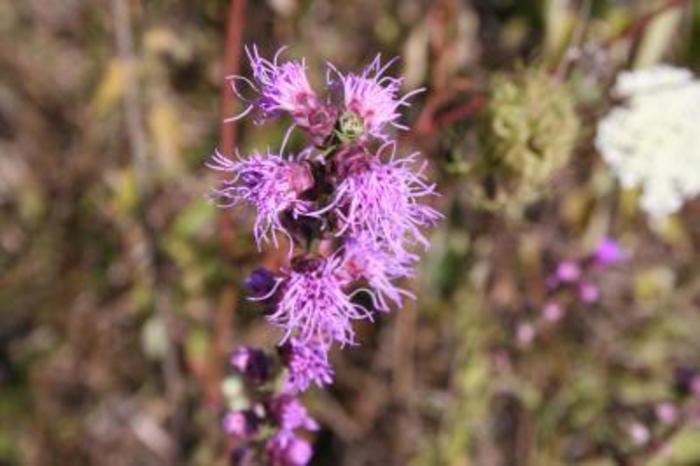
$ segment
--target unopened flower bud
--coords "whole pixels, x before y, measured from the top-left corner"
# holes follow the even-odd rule
[[[263,351],[255,349],[249,347],[241,346],[234,351],[230,359],[230,365],[240,373],[254,383],[260,384],[266,382],[269,376],[270,363],[267,357]]]

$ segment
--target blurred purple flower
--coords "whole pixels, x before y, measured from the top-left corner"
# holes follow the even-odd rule
[[[280,347],[280,352],[283,363],[288,369],[288,375],[284,386],[286,391],[295,392],[301,392],[307,390],[310,384],[315,383],[319,388],[331,384],[333,379],[333,372],[328,359],[329,344],[318,340],[303,341],[293,337],[289,341]]]
[[[574,261],[563,261],[558,264],[556,272],[556,278],[562,283],[571,283],[575,282],[579,280],[581,276],[581,269],[578,263]]]
[[[418,89],[399,97],[399,92],[403,79],[383,75],[386,71],[397,59],[391,60],[383,65],[381,63],[381,56],[377,55],[373,61],[359,74],[349,73],[344,75],[329,63],[328,84],[330,88],[336,87],[334,76],[338,78],[344,104],[346,110],[356,115],[362,120],[365,136],[371,136],[388,141],[388,137],[383,131],[388,124],[403,130],[409,129],[397,121],[401,115],[399,111],[401,107],[410,105],[407,99],[425,90]]]
[[[553,302],[549,302],[545,304],[545,305],[542,311],[544,317],[547,321],[554,322],[560,321],[564,314],[564,312],[560,304]]]
[[[584,282],[579,285],[578,293],[579,291],[579,297],[582,302],[586,304],[591,304],[597,302],[600,296],[600,292],[598,286],[592,283],[588,282]]]
[[[300,194],[313,187],[314,181],[309,167],[304,160],[304,155],[300,155],[294,160],[288,160],[278,155],[269,153],[265,154],[255,153],[245,159],[230,160],[217,151],[207,164],[209,168],[231,174],[232,178],[224,181],[219,188],[213,191],[212,197],[218,200],[222,207],[230,207],[241,202],[247,202],[258,210],[254,228],[254,235],[259,249],[264,242],[272,241],[278,247],[277,232],[290,236],[282,221],[282,214],[289,210],[295,217],[309,210],[309,203],[298,198]]]
[[[655,409],[655,413],[658,419],[663,423],[668,424],[672,424],[677,419],[678,415],[678,411],[676,407],[673,403],[669,401],[665,401],[656,405]]]
[[[283,330],[284,334],[281,343],[288,341],[292,336],[297,336],[298,341],[307,342],[319,339],[326,341],[336,341],[341,345],[354,344],[354,332],[351,326],[351,320],[371,318],[369,311],[361,305],[353,303],[348,295],[343,290],[344,283],[338,276],[337,271],[340,260],[337,256],[328,259],[301,257],[297,257],[292,262],[292,267],[282,285],[283,290],[274,310],[268,317],[269,322]]]
[[[300,428],[311,431],[318,430],[319,427],[316,421],[309,416],[307,410],[296,397],[290,394],[284,393],[274,397],[269,403],[268,409],[271,416],[274,421],[281,430],[293,431]]]
[[[594,258],[597,263],[605,266],[616,264],[626,259],[628,255],[621,247],[618,241],[606,236],[599,244],[594,253]]]

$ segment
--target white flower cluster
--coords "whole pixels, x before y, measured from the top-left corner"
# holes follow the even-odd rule
[[[613,91],[615,96],[625,100],[625,104],[615,108],[598,123],[595,146],[626,188],[642,188],[641,207],[655,219],[663,218],[680,209],[684,201],[700,194],[700,82],[687,70],[664,65],[637,71],[620,73]]]

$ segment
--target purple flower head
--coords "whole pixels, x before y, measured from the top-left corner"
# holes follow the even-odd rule
[[[354,343],[354,332],[351,326],[351,320],[358,319],[371,318],[369,311],[360,305],[353,303],[348,295],[343,290],[345,283],[338,278],[337,271],[340,259],[336,257],[325,259],[314,257],[295,257],[292,262],[292,267],[282,285],[283,290],[272,314],[267,317],[270,322],[285,331],[281,343],[285,343],[293,336],[304,342],[320,339],[324,341],[334,340],[342,345]]]
[[[594,253],[594,258],[597,263],[604,266],[613,265],[625,260],[628,256],[617,241],[609,237],[605,237],[599,244]]]
[[[295,396],[288,394],[280,394],[270,400],[268,408],[270,414],[275,423],[281,430],[292,431],[300,428],[311,431],[316,431],[319,427],[316,421],[311,418],[303,405]]]
[[[363,140],[368,136],[376,137],[383,140],[388,140],[388,136],[383,131],[388,124],[400,129],[409,129],[397,122],[401,115],[399,111],[402,106],[409,106],[408,99],[414,95],[423,91],[425,89],[418,89],[400,97],[399,92],[403,79],[383,75],[386,71],[397,59],[393,59],[382,66],[380,54],[359,74],[350,73],[343,75],[332,64],[328,64],[329,70],[327,79],[329,87],[339,87],[342,92],[343,101],[346,111],[356,115],[361,121],[364,131]],[[339,84],[334,80],[334,76],[338,76]]]
[[[246,439],[250,438],[256,434],[258,430],[258,419],[252,411],[244,410],[246,411],[232,411],[226,414],[223,420],[223,428],[226,433],[234,437],[242,439]]]
[[[375,157],[357,152],[344,155],[354,161],[337,188],[333,202],[320,212],[333,210],[340,222],[341,227],[337,235],[348,234],[355,237],[364,235],[372,241],[380,248],[387,248],[402,263],[407,259],[406,244],[420,243],[427,248],[429,243],[420,231],[421,227],[434,224],[443,216],[438,212],[427,205],[418,202],[422,197],[436,195],[434,185],[427,184],[424,179],[425,161],[414,171],[413,166],[417,160],[417,152],[405,158],[395,158],[396,143],[387,143],[380,147]],[[385,163],[380,160],[387,147],[391,152],[390,160]]]
[[[264,300],[274,295],[280,281],[272,272],[264,268],[258,268],[253,271],[245,281],[245,285],[251,293],[252,299],[257,300]]]
[[[270,363],[266,354],[260,350],[244,346],[239,346],[232,354],[230,358],[230,363],[233,368],[252,382],[259,384],[263,383],[268,380],[270,369]]]
[[[309,203],[300,199],[300,194],[314,186],[313,176],[303,154],[292,160],[288,160],[278,155],[256,153],[245,159],[230,160],[217,151],[207,166],[212,169],[232,174],[230,179],[224,181],[220,187],[213,192],[213,197],[219,200],[222,207],[229,207],[244,201],[257,209],[257,215],[254,227],[254,235],[259,249],[263,243],[271,241],[278,247],[277,232],[290,236],[283,224],[282,214],[289,210],[294,217],[309,210]]]
[[[311,459],[313,452],[310,444],[304,440],[287,431],[281,431],[269,438],[266,444],[266,451],[268,459],[269,466],[306,466]]]
[[[397,307],[401,307],[403,298],[416,299],[413,294],[395,285],[392,280],[400,278],[411,277],[414,273],[411,266],[417,257],[407,253],[398,257],[382,247],[366,233],[360,233],[357,237],[347,237],[343,246],[344,250],[343,262],[340,273],[350,281],[364,279],[371,289],[366,290],[370,295],[375,308],[382,311],[390,311],[388,301],[393,302]]]
[[[288,374],[284,385],[287,391],[295,393],[307,390],[310,384],[315,383],[319,388],[331,384],[333,379],[333,372],[328,359],[329,344],[318,340],[302,341],[293,337],[289,341],[280,347],[280,352],[283,363],[288,369]]]
[[[280,48],[271,61],[260,56],[257,47],[253,46],[244,48],[252,69],[254,82],[242,76],[230,76],[229,79],[233,90],[239,98],[245,102],[250,102],[248,98],[244,97],[239,87],[239,82],[246,84],[257,94],[257,98],[241,114],[226,120],[233,121],[243,117],[253,110],[257,110],[259,114],[259,120],[263,120],[276,117],[284,113],[293,114],[303,112],[311,102],[318,99],[308,80],[306,74],[306,67],[304,61],[287,61],[279,64],[279,56],[285,51],[286,47]]]

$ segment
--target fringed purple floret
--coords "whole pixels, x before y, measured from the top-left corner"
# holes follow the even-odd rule
[[[427,248],[429,243],[419,229],[435,224],[443,216],[429,206],[420,202],[421,198],[436,195],[435,186],[426,182],[424,178],[426,167],[425,161],[414,170],[418,157],[417,152],[401,159],[395,157],[395,143],[387,143],[380,148],[376,156],[367,155],[364,164],[358,164],[358,169],[350,170],[347,176],[338,186],[332,205],[341,225],[338,235],[348,234],[355,237],[364,235],[376,243],[379,248],[387,247],[401,263],[407,254],[405,245],[421,244]],[[391,151],[391,159],[384,163],[379,159],[387,148]]]
[[[241,76],[230,76],[229,80],[235,94],[248,105],[245,110],[226,121],[234,121],[243,117],[252,112],[256,115],[255,120],[258,123],[287,114],[291,116],[296,126],[307,131],[316,144],[320,144],[332,132],[337,114],[334,108],[319,98],[311,86],[306,75],[306,65],[304,60],[279,62],[280,57],[285,48],[281,48],[270,61],[261,56],[256,46],[245,48],[253,73],[253,81]],[[245,98],[240,88],[242,83],[246,85],[258,96],[253,99]]]
[[[282,233],[288,237],[291,237],[283,222],[283,213],[288,211],[295,217],[310,210],[309,203],[300,199],[300,194],[313,187],[313,177],[303,155],[288,160],[278,155],[255,153],[245,159],[230,160],[217,151],[207,164],[209,168],[231,174],[231,178],[223,181],[219,187],[213,191],[212,197],[216,199],[221,207],[229,207],[244,202],[256,208],[257,214],[254,227],[254,235],[259,249],[263,243],[271,242],[278,247],[277,233]]]
[[[388,140],[388,135],[383,131],[387,125],[406,130],[407,127],[398,123],[401,107],[409,106],[408,99],[425,90],[420,88],[400,97],[399,92],[403,79],[389,76],[385,76],[385,72],[397,59],[391,60],[385,64],[381,65],[381,56],[377,55],[361,74],[348,73],[344,75],[329,63],[328,86],[332,88],[338,86],[341,90],[346,111],[352,112],[361,118],[364,125],[365,135],[375,137],[384,140]],[[335,80],[336,76],[339,81],[339,87]]]
[[[288,371],[284,386],[286,390],[293,393],[306,391],[311,384],[315,384],[321,388],[332,383],[333,377],[333,372],[328,359],[329,344],[321,340],[303,341],[294,337],[280,347],[281,358]]]
[[[267,317],[272,324],[282,329],[284,333],[282,344],[295,335],[301,342],[308,342],[319,338],[338,342],[341,346],[354,343],[354,332],[351,325],[352,320],[371,318],[370,312],[362,306],[351,301],[351,297],[342,289],[346,284],[338,277],[337,270],[341,259],[336,257],[327,259],[315,258],[295,258],[293,265],[282,285],[284,287],[274,312]]]

